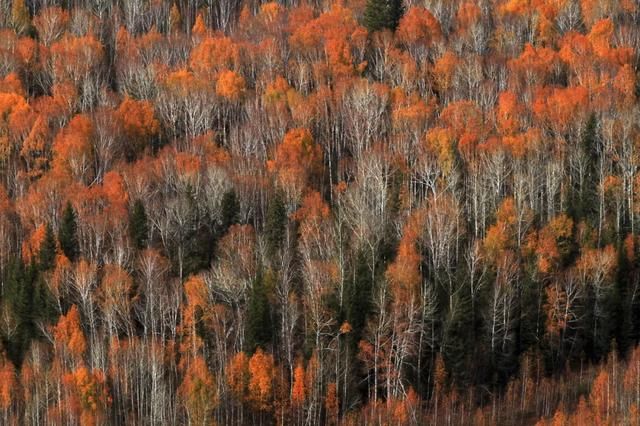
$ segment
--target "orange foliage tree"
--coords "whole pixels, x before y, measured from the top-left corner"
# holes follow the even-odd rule
[[[315,143],[311,134],[307,129],[294,129],[287,132],[281,144],[277,146],[272,160],[267,161],[267,168],[276,175],[276,180],[281,189],[284,190],[289,202],[294,205],[299,201],[303,191],[310,179],[316,176],[321,172],[322,162],[322,154],[321,147]]]
[[[217,405],[217,394],[214,379],[202,357],[198,356],[191,363],[185,372],[183,380],[179,387],[178,391],[181,396],[186,409],[189,421],[198,424],[209,424],[210,420],[211,412]]]
[[[255,409],[262,411],[270,411],[273,407],[275,366],[274,363],[273,355],[266,353],[259,347],[248,362],[248,366],[249,378],[247,391],[249,400]]]
[[[137,101],[127,97],[122,102],[117,110],[117,116],[121,123],[126,140],[124,149],[130,158],[135,158],[135,156],[149,146],[149,143],[152,138],[158,135],[160,128],[160,122],[155,118],[154,107],[149,101]]]

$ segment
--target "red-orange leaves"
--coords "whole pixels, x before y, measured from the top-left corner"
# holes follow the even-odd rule
[[[618,71],[612,82],[612,85],[616,93],[616,98],[620,100],[621,106],[626,107],[631,107],[636,101],[635,90],[637,83],[637,78],[632,66],[628,64],[624,64]]]
[[[589,396],[589,401],[593,411],[595,425],[606,425],[613,424],[611,417],[615,411],[614,407],[616,403],[615,386],[611,382],[611,378],[605,368],[601,368],[600,371],[593,382]]]
[[[249,359],[244,352],[239,352],[232,357],[226,369],[226,380],[234,397],[241,402],[245,400],[248,396],[249,374]]]
[[[612,283],[617,266],[617,254],[615,248],[610,244],[601,249],[588,249],[584,250],[581,256],[576,263],[576,268],[579,274],[588,279],[588,282],[595,286],[606,286]]]
[[[603,19],[595,23],[594,23],[587,37],[596,52],[603,52],[609,48],[611,39],[613,35],[614,29],[613,23],[611,19]]]
[[[425,149],[437,158],[438,166],[447,174],[452,171],[455,164],[455,136],[452,131],[446,128],[436,127],[429,130],[425,139]]]
[[[557,88],[546,90],[541,90],[537,92],[534,100],[533,107],[534,114],[540,119],[545,120],[553,129],[562,134],[582,123],[586,120],[588,111],[589,101],[589,94],[587,89],[581,86],[573,86],[575,87]]]
[[[504,199],[496,213],[497,217],[496,223],[488,229],[483,243],[488,261],[497,264],[499,257],[503,255],[505,250],[509,250],[514,248],[516,240],[516,231],[515,226],[517,222],[517,212],[514,200],[510,197]]]
[[[225,70],[219,74],[216,84],[216,94],[232,102],[236,102],[240,100],[245,92],[246,84],[244,78],[236,72]]]
[[[16,139],[20,139],[21,135],[27,132],[30,127],[25,119],[30,112],[30,108],[26,101],[22,96],[12,93],[0,93],[0,160],[7,160],[12,150]]]
[[[339,79],[353,75],[356,66],[362,61],[366,38],[366,30],[359,26],[351,10],[341,5],[336,3],[330,10],[322,14],[317,18],[304,23],[298,22],[307,20],[310,16],[302,9],[291,17],[290,25],[297,27],[290,38],[290,44],[295,52],[308,57],[317,57],[324,54],[327,58],[331,73],[334,79]]]
[[[479,7],[475,2],[468,1],[461,4],[458,9],[456,16],[456,21],[457,27],[459,31],[466,31],[472,27],[480,18],[482,13]]]
[[[129,152],[133,153],[137,153],[143,150],[148,143],[149,139],[157,135],[160,129],[159,121],[155,118],[154,108],[151,102],[143,100],[141,101],[134,100],[126,96],[117,110],[116,115],[122,124],[122,128],[127,140],[126,144]]]
[[[570,241],[573,234],[573,221],[567,216],[563,214],[551,220],[539,233],[536,251],[538,258],[537,266],[540,271],[544,273],[551,273],[558,265],[562,258],[568,254]]]
[[[98,74],[97,68],[103,58],[103,47],[101,43],[92,36],[78,37],[73,37],[67,36],[51,46],[51,54],[53,77],[56,83],[67,80],[77,85],[85,77]]]
[[[192,36],[197,37],[202,37],[206,35],[208,31],[208,29],[204,20],[201,13],[199,13],[196,18],[195,22],[191,30],[192,34]]]
[[[339,406],[336,383],[332,382],[327,385],[327,390],[325,399],[324,403],[325,409],[327,413],[327,423],[332,426],[337,425],[338,419],[338,414]]]
[[[75,304],[69,310],[66,315],[61,316],[53,330],[53,335],[57,351],[66,351],[76,359],[80,359],[84,354],[87,348],[86,340],[83,332],[81,328],[81,323],[80,314]]]
[[[20,78],[17,73],[11,72],[4,77],[0,82],[0,93],[13,94],[25,97],[25,93],[22,82]]]
[[[458,101],[449,104],[441,113],[440,118],[453,133],[454,137],[458,138],[458,150],[464,155],[469,155],[474,152],[478,144],[484,136],[483,116],[481,111],[477,104],[472,101]]]
[[[272,405],[274,393],[273,385],[275,370],[273,355],[264,352],[259,347],[249,361],[248,368],[250,376],[248,386],[248,398],[256,409],[267,411],[271,409]]]
[[[180,365],[183,368],[189,365],[192,361],[198,357],[199,351],[203,346],[203,342],[197,331],[198,324],[201,319],[201,314],[207,305],[208,299],[208,295],[206,285],[203,279],[199,276],[192,276],[184,283],[184,290],[186,301],[183,307],[182,318],[182,322],[180,329],[182,336],[182,343],[180,347],[182,358]]]
[[[54,167],[59,167],[70,172],[73,177],[79,180],[86,181],[90,177],[89,174],[92,164],[91,138],[93,135],[94,129],[93,124],[87,115],[76,115],[70,122],[66,128],[59,132],[55,139],[53,144],[54,162]]]
[[[184,375],[183,380],[178,389],[178,393],[181,397],[191,423],[205,425],[210,423],[210,414],[217,404],[217,396],[215,383],[214,379],[207,366],[205,360],[198,355],[190,364]]]
[[[516,85],[523,84],[530,87],[537,84],[541,84],[550,78],[552,74],[559,64],[558,55],[553,49],[542,47],[535,47],[530,44],[526,44],[522,53],[519,57],[513,59],[508,62],[509,67],[513,74],[511,78]]]
[[[287,101],[287,96],[288,92],[292,89],[287,80],[280,76],[277,76],[274,81],[268,84],[263,95],[263,99],[266,104],[274,105],[278,105],[282,104],[286,105]]]
[[[300,360],[294,370],[293,385],[292,383],[291,397],[292,401],[295,406],[299,406],[303,404],[305,400],[306,396],[305,381],[305,371],[301,361]]]
[[[216,37],[214,38],[208,37],[192,50],[189,60],[189,66],[197,74],[201,76],[210,76],[224,68],[231,69],[237,69],[240,61],[240,50],[234,41],[227,37]]]
[[[36,29],[39,38],[46,47],[63,35],[67,26],[69,19],[69,13],[66,11],[58,7],[48,7],[41,10],[37,16],[33,20],[33,24]]]
[[[314,143],[311,133],[306,129],[294,129],[287,132],[281,144],[277,146],[273,160],[267,161],[267,166],[270,171],[276,175],[277,182],[282,189],[288,194],[289,201],[297,203],[307,183],[311,177],[316,175],[321,171],[322,163],[322,151],[320,146]]]
[[[23,241],[22,248],[22,256],[25,262],[37,261],[37,256],[39,252],[41,245],[45,238],[46,227],[43,225],[39,225],[34,231],[29,238]]]
[[[440,118],[459,137],[465,133],[472,133],[479,134],[482,128],[483,118],[481,110],[475,102],[471,101],[458,101],[450,104],[442,111]]]
[[[441,91],[446,92],[451,89],[455,80],[455,74],[459,67],[461,60],[452,51],[446,51],[435,63],[433,69],[433,73],[437,86]]]
[[[330,209],[327,203],[323,199],[320,193],[316,191],[314,191],[305,196],[301,207],[294,213],[294,218],[301,221],[302,223],[317,224],[327,219],[330,214]]]
[[[395,302],[399,304],[406,303],[410,303],[412,298],[417,297],[419,291],[421,280],[420,266],[421,258],[418,248],[419,239],[426,220],[425,215],[425,211],[421,209],[416,209],[407,221],[403,229],[403,233],[395,260],[388,268],[386,272],[386,276],[390,283]]]
[[[293,33],[290,39],[291,46],[302,52],[306,53],[314,49],[319,49],[325,40],[331,38],[335,38],[348,39],[351,35],[355,34],[359,28],[358,24],[351,11],[340,4],[335,3],[330,10],[322,14],[317,18],[300,25],[296,22],[289,23],[299,27]],[[295,14],[291,17],[297,20],[303,20],[308,19],[308,14],[302,9],[299,14]]]
[[[20,154],[25,162],[26,170],[26,175],[31,178],[38,178],[46,170],[48,163],[48,154],[50,154],[50,146],[49,142],[50,136],[50,130],[46,119],[41,115],[36,118],[32,127],[24,141],[20,150]]]
[[[436,18],[426,9],[419,7],[411,7],[404,15],[400,21],[396,33],[399,41],[413,47],[430,47],[434,42],[438,42],[442,36],[440,25]]]
[[[9,410],[11,406],[18,398],[18,382],[15,368],[9,360],[5,359],[5,355],[0,355],[0,409],[5,410]]]
[[[496,119],[498,130],[504,135],[511,135],[518,131],[520,127],[520,114],[522,114],[522,108],[518,101],[517,96],[511,92],[502,92],[499,96],[496,111]]]
[[[106,376],[102,371],[97,369],[92,371],[83,366],[77,369],[63,378],[65,384],[70,393],[70,398],[69,405],[80,412],[80,422],[84,425],[95,425],[103,423],[106,412],[112,401],[106,382]]]
[[[342,78],[351,76],[354,73],[353,58],[351,53],[351,49],[346,39],[335,37],[329,37],[325,44],[325,52],[328,58],[334,78]]]

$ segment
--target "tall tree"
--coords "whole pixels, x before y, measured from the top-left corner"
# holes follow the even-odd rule
[[[56,242],[54,234],[51,226],[48,222],[45,226],[45,234],[44,239],[41,243],[38,255],[39,267],[41,271],[47,271],[53,268],[55,264],[56,252]]]
[[[254,281],[252,287],[247,310],[247,319],[245,335],[245,343],[246,349],[250,352],[254,352],[259,346],[264,348],[271,342],[273,335],[271,321],[270,303],[268,298],[267,277],[271,276],[271,272],[263,273],[259,271],[257,276]]]
[[[147,221],[147,217],[144,205],[140,200],[136,200],[129,217],[129,233],[136,248],[141,249],[145,248],[147,244],[149,230]]]
[[[402,0],[368,0],[366,6],[364,14],[364,23],[366,27],[370,32],[379,31],[386,29],[393,31],[397,28],[399,22],[404,12],[404,8]]]
[[[286,209],[282,195],[278,192],[270,201],[267,210],[264,229],[267,247],[267,254],[273,259],[282,247],[285,240],[285,236],[287,221]]]
[[[597,154],[598,146],[598,124],[596,116],[592,114],[588,120],[581,136],[579,148],[580,156],[580,160],[576,169],[576,178],[570,195],[570,199],[568,204],[568,212],[576,221],[585,220],[592,224],[596,222],[596,217],[598,213],[598,196],[597,192],[598,186]]]
[[[79,254],[79,248],[77,232],[78,229],[76,212],[70,202],[67,202],[62,218],[58,234],[58,238],[60,245],[62,251],[68,259],[72,261],[76,260]]]
[[[230,226],[238,222],[239,216],[240,207],[236,193],[233,189],[232,189],[225,192],[222,198],[220,207],[221,211],[221,230],[220,234],[224,234],[228,230]]]

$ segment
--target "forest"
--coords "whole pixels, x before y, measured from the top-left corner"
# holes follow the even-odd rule
[[[0,0],[0,424],[7,425],[547,425],[639,425],[640,412],[640,3],[632,0],[178,0]]]

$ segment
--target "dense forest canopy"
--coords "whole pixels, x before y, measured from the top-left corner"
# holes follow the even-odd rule
[[[285,0],[280,3],[249,0],[0,0],[0,423],[8,425],[174,424],[351,425],[474,424],[637,425],[640,417],[640,107],[637,97],[640,50],[640,5],[634,0]]]

